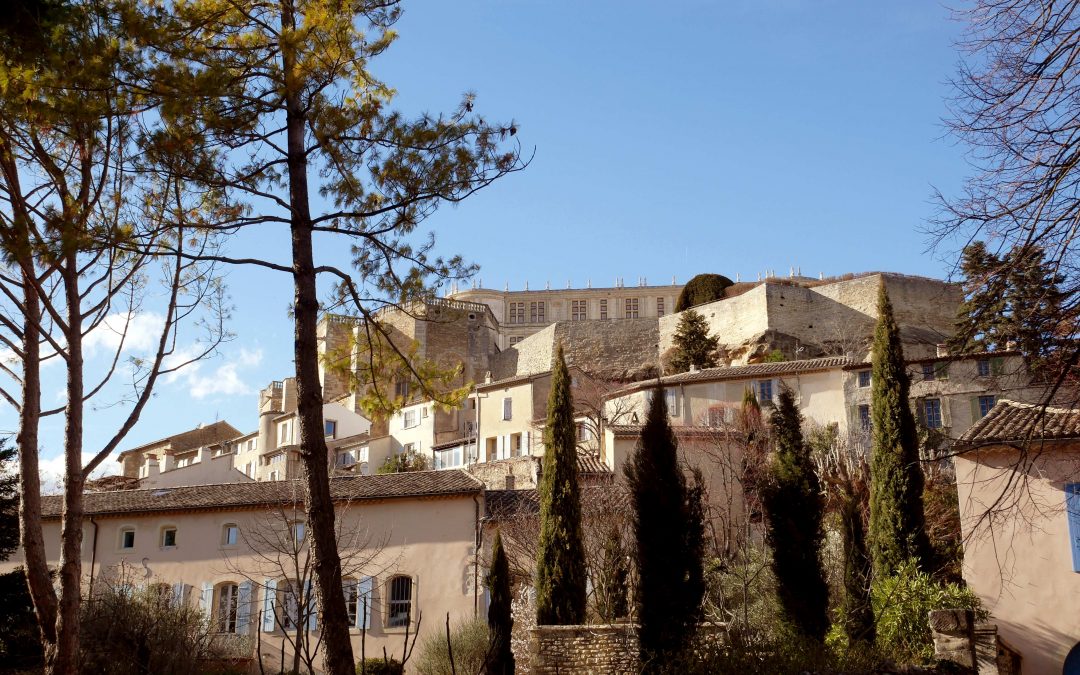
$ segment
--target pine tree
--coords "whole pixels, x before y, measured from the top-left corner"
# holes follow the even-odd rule
[[[925,566],[928,561],[929,544],[925,529],[922,498],[924,479],[919,460],[916,425],[909,403],[909,385],[898,328],[884,284],[879,289],[877,324],[872,351],[872,435],[870,516],[869,539],[875,580],[889,576],[903,561],[915,557]]]
[[[537,604],[537,623],[541,625],[574,625],[584,623],[586,608],[586,571],[578,481],[576,435],[570,380],[561,343],[558,348],[548,403],[548,415],[544,433],[545,452],[540,485],[540,526],[536,578]]]
[[[624,469],[634,511],[638,581],[636,596],[640,654],[646,671],[653,671],[684,647],[692,635],[700,614],[702,549],[699,526],[692,522],[696,515],[694,500],[701,496],[690,491],[678,459],[676,439],[670,426],[663,390],[657,387],[653,392],[645,424],[636,448]]]
[[[774,454],[763,494],[763,508],[766,519],[766,537],[772,551],[772,565],[776,580],[779,599],[787,617],[795,629],[815,641],[822,642],[828,629],[828,588],[821,560],[821,550],[824,534],[822,522],[824,507],[820,484],[801,430],[802,418],[790,389],[782,387],[770,423],[774,445]]]
[[[709,368],[714,367],[718,364],[717,351],[719,344],[719,336],[709,336],[708,323],[702,315],[692,310],[688,310],[682,314],[673,339],[673,348],[671,356],[671,365],[675,372],[687,372],[692,365],[701,368]]]
[[[491,567],[486,580],[491,599],[488,611],[489,641],[489,653],[485,671],[489,675],[512,675],[515,671],[515,662],[511,647],[511,636],[513,625],[511,609],[511,591],[509,562],[502,544],[501,533],[497,531],[493,542]]]

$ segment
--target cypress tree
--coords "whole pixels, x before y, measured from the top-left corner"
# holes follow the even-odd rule
[[[843,606],[844,630],[850,645],[860,641],[872,644],[876,638],[876,627],[870,593],[870,578],[871,564],[863,518],[863,505],[849,482],[841,498],[838,511],[844,554],[844,589]]]
[[[624,470],[634,511],[638,581],[636,596],[640,654],[646,671],[654,671],[686,645],[696,627],[701,605],[701,528],[691,522],[695,515],[694,501],[699,495],[690,493],[677,456],[677,442],[668,421],[667,408],[662,388],[656,388],[653,393],[646,420],[636,447]]]
[[[578,484],[576,436],[570,378],[560,343],[552,376],[544,438],[545,449],[540,486],[540,527],[536,579],[537,603],[537,623],[541,625],[572,625],[584,623],[586,610],[586,569],[581,520],[581,508]]]
[[[871,410],[872,432],[869,541],[875,580],[886,577],[908,558],[916,558],[924,568],[928,561],[929,542],[926,534],[922,498],[924,478],[919,460],[916,424],[909,403],[909,384],[898,327],[883,283],[879,289],[878,318],[872,353],[872,405]]]
[[[687,372],[692,365],[701,368],[709,368],[714,367],[718,364],[717,351],[719,344],[719,336],[709,336],[707,322],[703,316],[697,312],[690,310],[682,314],[673,337],[673,349],[671,355],[671,365],[675,372]]]
[[[488,658],[485,671],[488,675],[512,675],[515,671],[515,662],[511,647],[511,635],[513,624],[511,609],[511,591],[509,562],[502,544],[501,533],[497,531],[493,542],[491,566],[487,579],[487,584],[491,599],[488,611],[489,641]]]
[[[629,588],[628,583],[630,571],[619,528],[614,526],[609,529],[603,545],[603,566],[596,584],[596,598],[597,611],[603,621],[612,622],[629,614]]]
[[[772,551],[772,565],[776,579],[778,596],[785,613],[794,628],[811,639],[822,642],[828,629],[828,588],[821,560],[821,549],[824,536],[823,521],[824,503],[819,481],[801,430],[802,418],[790,389],[782,386],[778,399],[778,404],[770,419],[774,451],[763,496],[763,510],[766,517],[766,537]]]

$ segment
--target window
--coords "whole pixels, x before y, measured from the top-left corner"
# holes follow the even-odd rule
[[[176,527],[173,527],[163,527],[161,530],[161,537],[160,544],[162,548],[171,548],[176,546],[176,539],[177,531]]]
[[[252,451],[256,449],[257,445],[257,439],[251,439],[247,441],[247,451]]]
[[[120,540],[119,544],[121,549],[126,550],[132,550],[135,546],[135,531],[133,527],[126,527],[121,529],[120,534]]]
[[[922,364],[921,368],[922,374],[922,379],[925,381],[931,381],[935,379],[935,371],[934,364],[930,363]]]
[[[675,389],[667,389],[665,392],[666,403],[670,417],[676,417],[680,415],[679,406],[679,400],[678,391]]]
[[[926,399],[924,402],[924,418],[927,428],[938,429],[943,427],[941,404],[941,399]]]
[[[522,339],[521,337],[515,337],[517,336],[513,337],[509,337],[509,346],[513,346],[519,343]]]
[[[239,590],[236,584],[222,584],[218,589],[217,617],[217,632],[222,633],[237,633],[237,620],[239,601]]]
[[[627,298],[625,301],[625,312],[624,314],[625,318],[638,318],[639,312],[639,300],[635,298]]]
[[[395,383],[395,398],[407,399],[409,395],[409,380],[397,380]]]
[[[452,468],[462,465],[462,447],[461,445],[440,450],[434,452],[434,468],[438,470]]]
[[[286,631],[294,630],[300,622],[300,587],[298,582],[289,580],[280,585],[281,601],[281,619],[282,629]]]
[[[329,438],[336,438],[336,428],[337,422],[334,420],[325,420],[324,423],[325,431],[324,435]]]
[[[227,546],[235,546],[238,542],[238,537],[239,529],[237,525],[233,523],[229,523],[222,526],[222,545]]]
[[[337,455],[337,466],[346,467],[354,465],[356,461],[353,453],[350,449],[342,452]]]
[[[403,444],[403,454],[411,454],[417,452],[417,444],[414,442],[411,442]]]
[[[425,406],[421,408],[421,418],[423,419],[428,417],[429,415],[429,410],[427,406]]]
[[[858,387],[862,388],[869,387],[871,383],[871,370],[862,370],[858,372],[857,379]]]
[[[502,420],[512,420],[512,398],[506,396],[503,400],[503,409]]]
[[[871,410],[870,405],[866,404],[858,405],[858,416],[860,429],[864,432],[870,432],[872,424],[871,419]]]
[[[978,402],[980,417],[985,417],[996,404],[996,397],[992,395],[978,396]]]
[[[403,412],[403,428],[411,428],[418,425],[417,412],[416,410],[411,410]]]
[[[530,323],[541,323],[545,322],[545,302],[540,301],[529,302],[530,308]]]
[[[991,364],[989,359],[980,359],[976,361],[977,371],[977,375],[980,377],[989,377],[991,374]]]
[[[657,299],[657,316],[660,317],[664,316],[665,312],[665,299],[661,297]]]
[[[294,542],[298,544],[303,543],[305,536],[305,524],[302,522],[293,522],[290,526]]]
[[[279,452],[267,458],[267,464],[280,464],[285,462],[286,456],[284,452]]]
[[[525,323],[525,302],[512,302],[510,305],[509,323],[513,324],[518,323]]]
[[[582,321],[587,319],[587,300],[573,300],[571,303],[571,319],[574,321]]]
[[[371,597],[373,583],[372,577],[363,577],[359,580],[351,578],[343,578],[343,590],[350,626],[361,629],[368,628],[370,619]]]
[[[944,381],[949,379],[949,362],[938,362],[934,364],[934,371],[935,379]]]
[[[773,383],[771,379],[766,380],[760,380],[757,382],[758,396],[759,403],[773,402]]]
[[[279,472],[276,470],[269,472],[268,480],[273,481],[275,481],[279,479]]]
[[[605,299],[601,299],[599,302],[600,319],[604,320],[608,319],[608,301]]]
[[[288,422],[284,422],[279,425],[279,445],[283,445],[287,444],[290,440],[289,427],[290,426]]]
[[[387,627],[404,627],[410,624],[411,608],[412,582],[410,577],[398,575],[390,579],[389,585],[388,618]]]

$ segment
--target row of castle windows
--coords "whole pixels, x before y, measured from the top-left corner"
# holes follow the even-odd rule
[[[546,301],[532,301],[530,302],[509,302],[508,324],[536,323],[546,323]],[[589,320],[588,299],[570,300],[571,311],[570,316],[571,321],[582,321]],[[623,303],[623,318],[640,318],[641,299],[637,298],[624,298]],[[599,319],[604,320],[609,319],[608,300],[602,299],[598,301]],[[664,316],[666,312],[665,297],[656,297],[657,316]]]

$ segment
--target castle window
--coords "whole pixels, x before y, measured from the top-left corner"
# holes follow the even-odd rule
[[[639,300],[636,298],[627,298],[625,301],[625,318],[638,318],[639,314]]]
[[[657,316],[660,317],[664,316],[665,312],[665,300],[662,296],[657,299]]]
[[[574,321],[582,321],[587,319],[587,300],[571,300],[571,319]]]
[[[530,302],[530,323],[542,323],[546,321],[545,316],[545,302],[541,301],[537,301],[533,302]]]
[[[511,302],[510,306],[509,323],[513,324],[518,323],[525,323],[525,302]]]
[[[599,301],[600,319],[603,320],[608,320],[608,302],[605,298]]]

